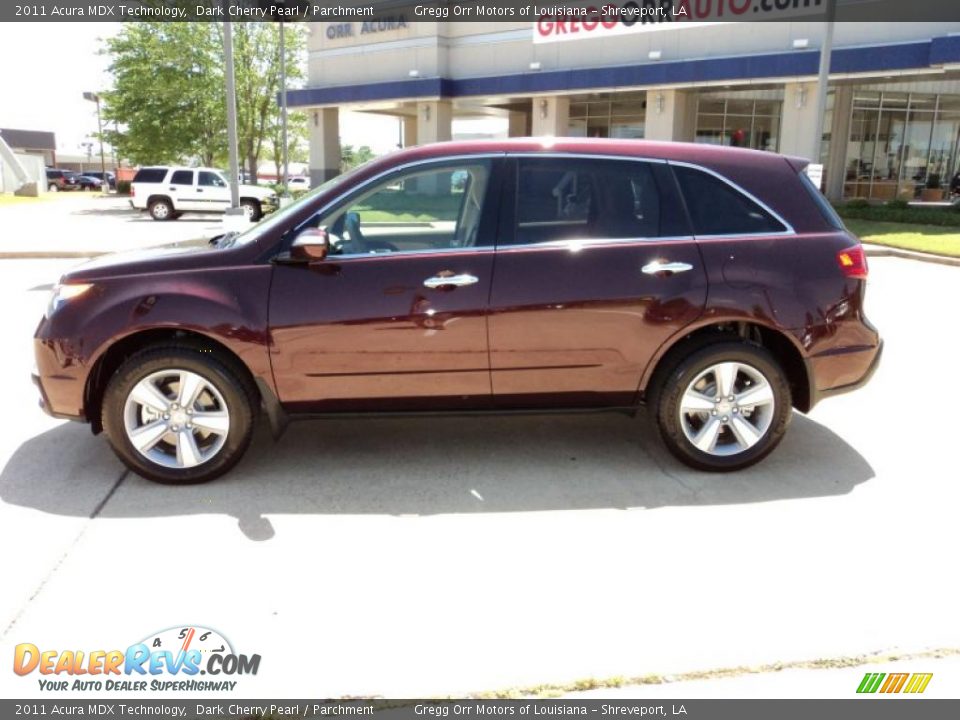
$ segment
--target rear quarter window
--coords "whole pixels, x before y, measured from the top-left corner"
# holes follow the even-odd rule
[[[798,173],[802,185],[809,194],[826,222],[835,229],[840,230],[846,229],[841,218],[820,190],[819,190],[804,170]]]
[[[166,175],[166,169],[162,168],[141,168],[136,174],[132,182],[137,183],[161,183]]]
[[[779,233],[787,231],[787,227],[756,202],[722,179],[705,171],[685,166],[672,165],[692,221],[695,235],[746,235]]]

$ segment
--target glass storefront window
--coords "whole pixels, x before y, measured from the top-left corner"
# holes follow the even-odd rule
[[[571,97],[568,126],[569,135],[576,137],[644,138],[646,92],[625,92],[623,93],[599,93]]]
[[[720,93],[702,93],[698,98],[696,131],[695,142],[777,151],[779,147],[779,133],[782,110],[783,90],[762,90],[738,91]]]
[[[846,158],[845,198],[864,198],[887,201],[896,198],[905,200],[940,201],[947,197],[953,175],[957,172],[960,137],[960,97],[918,93],[888,92],[871,92],[856,90],[854,96]]]

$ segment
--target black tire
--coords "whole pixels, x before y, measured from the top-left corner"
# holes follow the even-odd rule
[[[165,198],[160,198],[149,201],[148,210],[153,220],[158,221],[166,221],[175,219],[176,215],[171,201]]]
[[[248,216],[252,222],[256,222],[260,220],[263,215],[261,203],[255,199],[245,198],[240,201],[240,206],[248,209]]]
[[[209,481],[229,471],[241,458],[250,444],[256,409],[258,405],[256,391],[252,383],[234,363],[225,361],[207,350],[186,345],[167,345],[146,348],[127,359],[114,374],[106,388],[102,405],[103,426],[112,448],[119,458],[129,469],[147,479],[162,483],[189,484]],[[167,467],[151,460],[137,450],[129,439],[125,424],[125,407],[128,396],[139,382],[150,375],[168,369],[185,370],[195,373],[214,386],[225,402],[229,417],[229,429],[222,447],[206,461],[192,467]]]
[[[685,464],[699,470],[722,472],[738,470],[753,465],[767,456],[782,440],[792,416],[791,394],[788,381],[776,360],[765,348],[743,342],[718,342],[694,351],[659,374],[654,383],[648,407],[657,424],[661,438],[670,452]],[[692,427],[692,422],[708,422],[710,413],[694,416],[692,421],[681,419],[681,400],[689,385],[711,367],[724,362],[734,362],[746,366],[762,375],[770,385],[774,401],[769,413],[769,425],[755,444],[740,451],[735,451],[735,434],[729,425],[734,415],[727,413],[727,427],[721,426],[717,439],[719,449],[730,448],[728,456],[704,451],[694,445],[684,430],[685,421],[689,430],[704,429]],[[746,384],[752,382],[744,371],[736,374],[737,382]],[[739,408],[732,413],[742,413],[745,420],[750,418]]]

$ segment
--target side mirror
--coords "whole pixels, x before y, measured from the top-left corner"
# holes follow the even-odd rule
[[[291,259],[303,262],[316,262],[324,260],[328,255],[330,247],[329,239],[326,230],[315,228],[306,228],[297,235],[291,247],[290,253]]]

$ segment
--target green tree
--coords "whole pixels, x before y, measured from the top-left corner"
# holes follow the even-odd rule
[[[113,89],[104,93],[104,115],[107,125],[124,125],[123,132],[116,129],[105,134],[121,155],[138,164],[178,162],[188,157],[197,157],[208,166],[225,156],[227,147],[222,52],[218,47],[214,23],[187,23],[139,22],[125,24],[121,32],[106,41],[105,52],[111,59],[109,69],[113,77]]]
[[[370,147],[365,145],[355,149],[352,145],[346,144],[341,144],[341,171],[345,172],[376,157]]]
[[[288,110],[287,137],[288,162],[304,162],[307,157],[307,119],[305,113]],[[277,168],[278,176],[283,173],[282,134],[282,126],[279,112],[270,123],[268,133],[268,146],[269,156]]]
[[[197,157],[205,165],[224,165],[227,157],[226,108],[224,81],[223,27],[221,23],[142,23],[126,23],[122,32],[106,41],[105,53],[110,57],[113,89],[103,94],[106,101],[105,113],[108,123],[123,129],[105,133],[123,155],[136,163],[170,163]],[[279,25],[271,22],[234,23],[234,58],[238,128],[238,148],[242,164],[253,177],[272,128],[279,118]],[[285,40],[288,78],[295,84],[303,75],[302,63],[305,46],[305,27],[288,23]]]

